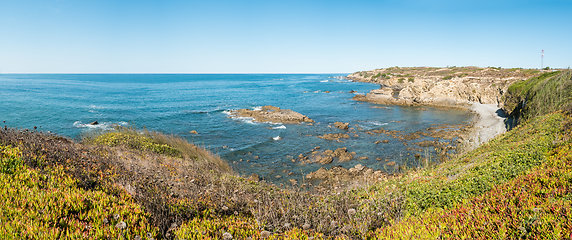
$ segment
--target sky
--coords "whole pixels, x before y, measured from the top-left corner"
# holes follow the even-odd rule
[[[440,0],[320,1],[304,0],[226,1],[222,0],[152,1],[60,0],[56,1],[24,0],[0,0],[0,73],[347,73],[396,66],[428,66],[435,67],[458,66],[541,68],[541,50],[545,50],[543,67],[564,68],[572,67],[572,0],[478,0]]]

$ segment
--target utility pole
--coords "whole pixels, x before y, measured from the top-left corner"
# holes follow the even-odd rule
[[[543,62],[544,54],[544,50],[542,50],[541,53],[541,71],[543,68]]]

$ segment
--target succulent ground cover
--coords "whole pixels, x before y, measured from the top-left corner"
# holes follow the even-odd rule
[[[111,194],[98,190],[91,190],[79,188],[76,180],[66,173],[63,167],[46,167],[41,170],[28,168],[21,161],[21,151],[17,147],[5,146],[0,146],[0,153],[3,165],[0,175],[0,212],[0,238],[5,239],[53,239],[57,238],[80,239],[89,237],[98,239],[106,237],[132,239],[138,236],[157,236],[157,230],[148,222],[148,216],[129,194],[122,192]]]

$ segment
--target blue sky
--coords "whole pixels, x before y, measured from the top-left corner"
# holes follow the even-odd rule
[[[572,66],[572,1],[534,1],[530,0],[508,1],[391,0],[385,1],[273,1],[159,1],[108,1],[66,0],[54,1],[0,0],[0,73],[345,73],[391,66],[493,66],[535,68],[540,67],[540,51],[545,50],[544,66],[567,68]]]

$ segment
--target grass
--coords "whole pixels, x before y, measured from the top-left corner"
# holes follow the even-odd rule
[[[509,87],[507,92],[503,97],[505,104],[503,108],[513,116],[524,120],[556,111],[562,109],[572,108],[572,70],[559,71],[548,72],[536,77],[523,81],[516,82]]]
[[[230,168],[226,162],[211,152],[205,149],[189,143],[185,140],[179,137],[172,135],[168,135],[161,133],[144,129],[140,131],[131,127],[116,126],[113,131],[93,134],[84,136],[83,142],[87,144],[97,144],[112,147],[123,146],[134,150],[147,151],[179,158],[190,159],[197,161],[204,161],[215,164],[218,169],[229,172]]]

